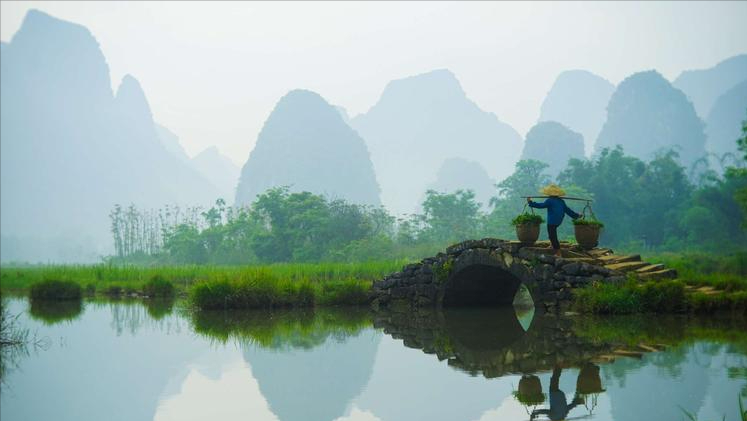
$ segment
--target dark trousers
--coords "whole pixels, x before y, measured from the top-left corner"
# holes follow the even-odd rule
[[[557,250],[560,249],[560,246],[557,235],[557,231],[558,225],[552,225],[548,224],[547,227],[548,236],[551,242],[553,249]]]

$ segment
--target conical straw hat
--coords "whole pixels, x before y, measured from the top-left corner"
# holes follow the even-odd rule
[[[550,184],[542,189],[541,188],[541,193],[548,196],[565,196],[565,191],[557,185],[553,183],[554,184]]]

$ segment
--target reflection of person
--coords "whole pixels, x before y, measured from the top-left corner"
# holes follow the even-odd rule
[[[550,404],[550,408],[548,409],[533,410],[529,420],[533,420],[540,415],[547,415],[549,419],[554,421],[565,420],[570,411],[578,405],[583,403],[583,401],[580,397],[576,395],[570,405],[567,402],[565,393],[559,389],[559,381],[562,370],[560,367],[555,367],[551,376],[549,398]]]
[[[548,216],[547,221],[547,229],[549,238],[557,256],[561,256],[560,246],[557,235],[557,229],[564,219],[565,214],[569,215],[571,218],[576,219],[581,216],[569,208],[561,197],[565,195],[565,191],[555,184],[551,184],[542,189],[542,193],[550,197],[541,203],[533,202],[529,196],[526,200],[531,208],[546,208]]]

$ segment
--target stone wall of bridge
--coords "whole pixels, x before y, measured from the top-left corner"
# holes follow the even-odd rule
[[[563,244],[561,257],[555,256],[548,243],[540,242],[532,246],[526,246],[516,241],[487,238],[480,240],[469,240],[448,247],[445,252],[413,264],[405,265],[402,270],[374,283],[372,292],[374,308],[406,308],[468,306],[491,306],[510,305],[522,284],[527,287],[536,306],[550,312],[566,308],[573,298],[572,290],[598,282],[620,282],[632,274],[642,279],[675,278],[675,272],[660,265],[653,265],[642,261],[638,255],[618,256],[609,249],[601,248],[584,250],[577,246]]]

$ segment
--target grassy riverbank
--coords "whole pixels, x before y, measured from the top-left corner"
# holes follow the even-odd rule
[[[192,303],[198,307],[207,309],[358,304],[364,303],[372,281],[399,270],[406,261],[394,261],[381,262],[347,263],[283,264],[248,266],[160,266],[154,267],[99,265],[65,265],[0,268],[0,288],[7,293],[26,294],[32,287],[46,281],[66,281],[78,285],[85,295],[117,296],[126,295],[150,295],[149,288],[155,280],[173,285],[175,294],[190,297]]]
[[[192,265],[178,266],[56,265],[0,268],[0,289],[7,293],[28,294],[33,286],[48,281],[66,281],[79,287],[83,296],[160,296],[164,290],[174,295],[188,297],[193,306],[204,309],[225,309],[283,307],[304,307],[334,305],[359,305],[367,303],[371,282],[402,268],[406,261],[394,260],[384,262],[284,264],[241,266],[224,266]],[[575,309],[580,312],[607,314],[709,312],[720,310],[747,311],[747,252],[727,256],[708,254],[662,254],[645,256],[647,261],[662,263],[678,271],[679,279],[643,283],[629,280],[616,284],[598,284],[576,291]]]
[[[661,263],[678,271],[678,280],[669,280],[642,282],[632,279],[616,284],[597,284],[575,291],[575,310],[586,313],[611,314],[629,314],[653,312],[660,313],[711,312],[724,310],[742,312],[747,311],[747,252],[739,252],[729,255],[718,255],[702,253],[686,253],[680,254],[668,253],[645,256],[645,260],[654,263]]]

